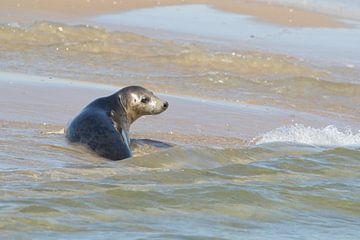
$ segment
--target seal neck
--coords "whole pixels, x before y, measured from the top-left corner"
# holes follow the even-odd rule
[[[130,125],[131,124],[140,117],[139,114],[138,115],[136,111],[129,111],[128,108],[129,103],[125,96],[124,98],[123,92],[122,94],[116,93],[118,101],[120,108],[120,112],[122,113],[121,115],[125,118],[123,119],[121,120],[125,120],[126,118],[126,122]]]
[[[116,105],[115,103],[116,108],[116,112],[118,116],[118,123],[120,126],[120,128],[124,130],[128,133],[130,129],[130,126],[135,120],[137,120],[132,118],[131,114],[128,113],[126,105],[126,101],[125,103],[121,98],[120,96],[119,98],[117,93],[116,95]]]

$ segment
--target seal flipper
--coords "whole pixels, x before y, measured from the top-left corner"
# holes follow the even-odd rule
[[[122,129],[121,130],[121,135],[123,139],[123,140],[126,144],[129,149],[130,149],[129,144],[130,146],[130,141],[127,133]]]
[[[97,142],[96,146],[93,148],[100,156],[113,160],[120,160],[131,157],[132,156],[131,151],[126,142],[121,139],[123,137],[118,133],[117,132],[113,134],[110,134],[101,140],[101,143]]]

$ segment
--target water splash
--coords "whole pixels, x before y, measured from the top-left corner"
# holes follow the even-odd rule
[[[314,128],[309,126],[305,126],[301,124],[294,124],[296,125],[284,126],[276,129],[266,133],[256,140],[256,144],[270,143],[273,142],[287,142],[304,144],[326,146],[341,146],[360,145],[360,131],[354,134],[350,128],[344,130],[340,130],[332,125],[327,126],[323,128]]]

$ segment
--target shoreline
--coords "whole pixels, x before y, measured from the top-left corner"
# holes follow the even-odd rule
[[[296,123],[320,127],[333,124],[338,127],[344,127],[350,124],[308,113],[280,109],[272,107],[247,104],[237,104],[233,103],[227,104],[223,102],[203,100],[190,97],[159,94],[163,98],[170,102],[170,109],[159,116],[144,116],[133,124],[131,130],[132,135],[137,137],[144,136],[151,138],[188,144],[193,143],[195,138],[199,145],[230,146],[244,145],[261,134],[285,125],[291,125]],[[45,126],[65,126],[83,107],[96,98],[110,94],[119,89],[119,87],[103,84],[79,82],[67,79],[50,79],[46,77],[0,72],[0,85],[3,90],[3,94],[0,98],[3,111],[0,121],[14,123],[23,122],[25,127],[28,123],[41,124]],[[55,132],[60,129],[50,129]]]
[[[268,23],[290,27],[315,27],[336,28],[351,27],[347,24],[340,21],[337,17],[318,12],[285,6],[252,1],[226,0],[220,2],[216,0],[164,0],[160,1],[130,0],[117,1],[101,0],[90,0],[86,1],[76,0],[52,1],[51,3],[37,0],[23,0],[19,1],[5,0],[0,0],[2,8],[0,12],[2,16],[0,20],[27,22],[33,20],[56,20],[73,20],[86,17],[118,12],[130,11],[135,9],[148,8],[160,6],[166,6],[196,4],[205,4],[221,11],[255,16],[257,20]]]
[[[91,22],[90,16],[122,11],[127,11],[142,8],[147,8],[174,5],[203,4],[226,12],[246,14],[256,16],[258,21],[264,21],[268,23],[283,25],[287,27],[315,27],[330,28],[345,27],[336,24],[338,23],[335,17],[320,14],[309,11],[305,11],[297,9],[293,9],[285,6],[271,5],[265,3],[242,1],[226,0],[220,3],[212,0],[177,1],[163,0],[159,5],[157,1],[150,1],[140,0],[116,2],[116,4],[112,1],[98,1],[94,0],[82,1],[78,0],[74,1],[70,5],[69,0],[54,3],[53,5],[43,1],[24,0],[14,3],[13,1],[5,0],[0,0],[0,3],[3,3],[3,11],[9,10],[9,14],[14,16],[21,17],[19,13],[26,12],[27,14],[24,18],[28,17],[32,19],[54,18],[59,20],[61,22],[68,21],[87,22],[92,24],[96,24],[96,21]],[[187,54],[187,47],[179,47],[180,54],[177,52],[172,52],[168,50],[174,62],[173,64],[180,68],[187,68],[189,61],[199,61],[199,71],[202,71],[201,67],[208,68],[207,64],[222,64],[218,67],[214,67],[215,71],[219,68],[230,69],[224,72],[225,76],[220,75],[222,74],[215,75],[214,80],[212,75],[209,75],[208,79],[204,78],[194,82],[194,84],[209,84],[202,90],[206,92],[208,85],[215,88],[219,91],[216,81],[218,80],[222,87],[225,78],[227,81],[227,73],[233,71],[237,65],[237,69],[247,69],[242,72],[236,72],[239,76],[243,76],[247,74],[247,77],[252,79],[255,78],[255,84],[250,81],[248,89],[251,89],[252,85],[250,84],[257,86],[256,78],[263,74],[267,75],[272,73],[275,77],[291,75],[290,81],[298,77],[302,77],[309,82],[305,84],[318,84],[318,80],[322,79],[323,74],[327,73],[326,68],[315,68],[307,67],[312,65],[312,59],[309,57],[305,57],[305,61],[302,56],[301,56],[284,53],[274,47],[271,43],[268,45],[264,44],[258,36],[252,38],[252,41],[255,41],[255,45],[250,45],[243,44],[246,48],[246,50],[237,54],[238,47],[233,48],[236,50],[226,48],[226,53],[218,56],[215,54],[216,59],[214,61],[214,54],[200,51],[199,55],[193,54]],[[243,98],[236,99],[236,103],[228,100],[233,98],[224,98],[224,104],[219,104],[219,96],[213,98],[210,91],[210,95],[205,97],[201,97],[197,99],[198,95],[193,95],[192,91],[181,92],[170,89],[169,93],[175,95],[164,95],[173,99],[177,104],[183,108],[182,110],[186,115],[186,108],[184,104],[189,103],[201,106],[202,104],[206,103],[208,108],[215,107],[219,112],[224,111],[231,116],[233,116],[235,110],[239,110],[240,113],[250,113],[251,117],[245,119],[241,119],[246,126],[246,122],[253,122],[255,118],[259,117],[260,119],[266,116],[266,111],[276,111],[270,116],[276,116],[281,118],[281,125],[272,123],[268,126],[261,130],[261,132],[265,132],[281,126],[285,124],[291,124],[295,121],[290,116],[301,115],[302,120],[307,119],[306,121],[311,124],[314,123],[316,127],[319,122],[320,123],[325,119],[331,125],[333,121],[338,124],[337,126],[349,125],[354,126],[354,121],[349,117],[345,119],[341,119],[341,117],[336,117],[332,112],[326,113],[322,111],[310,111],[311,109],[302,108],[300,103],[296,106],[297,102],[292,102],[285,106],[277,102],[277,99],[272,99],[278,92],[280,95],[283,88],[280,81],[278,88],[277,93],[270,93],[266,98],[262,99],[262,93],[267,93],[266,91],[259,88],[257,93],[261,95],[242,99]],[[89,94],[96,93],[100,94],[92,96],[98,96],[102,93],[109,92],[117,87],[109,85],[94,82],[90,84],[86,81],[80,82],[69,80],[63,80],[58,81],[52,78],[47,81],[47,77],[32,76],[26,74],[22,75],[22,74],[17,75],[13,73],[9,73],[8,77],[13,78],[15,82],[21,82],[20,78],[30,78],[37,83],[32,86],[40,95],[48,90],[53,91],[56,95],[55,91],[51,90],[52,86],[40,85],[45,82],[53,84],[54,82],[61,90],[64,97],[68,87],[69,87],[71,91],[76,92],[76,89],[80,89],[86,98],[91,99]],[[282,16],[287,18],[294,14],[301,14],[298,16],[301,16],[299,21],[289,22],[285,19],[277,19],[273,20],[269,19],[265,20],[267,15],[272,16]],[[255,131],[257,129],[237,129],[237,134],[241,134],[246,131],[246,140],[256,136]],[[159,88],[155,82],[148,81],[141,75],[142,84],[154,90],[164,90]],[[249,60],[246,59],[246,52],[251,50],[255,52],[265,53],[264,55],[256,56],[250,56]],[[340,113],[345,114],[347,113],[345,108],[344,112],[336,112],[336,108],[343,109],[348,106],[344,104],[339,107],[336,104],[333,108],[330,104],[330,110],[335,109],[336,114]],[[114,80],[109,77],[108,84],[113,84],[117,83],[122,84],[127,84],[128,80],[124,81]],[[177,32],[166,32],[169,30],[163,29],[156,29],[155,31],[162,31],[167,33],[170,35],[181,34],[181,31]],[[124,54],[125,57],[128,49],[122,48],[116,45],[115,47],[118,47],[119,55]],[[44,33],[56,35],[61,35],[63,31],[63,27],[59,26],[59,31],[55,34],[50,31]],[[162,63],[166,58],[168,53],[165,50],[164,59],[160,59],[158,63],[154,60],[154,65]],[[51,75],[63,77],[67,78],[52,69]],[[212,126],[204,129],[204,132],[210,132],[217,127]],[[272,59],[278,55],[280,56],[275,63],[273,59],[269,64],[266,59]],[[84,80],[82,76],[70,76],[70,79],[79,79]],[[263,46],[268,50],[263,49],[251,48],[256,45]],[[254,27],[251,23],[244,22],[242,26],[247,26],[246,23],[252,28],[252,32]],[[233,90],[224,84],[223,91]],[[120,65],[118,72],[128,68]],[[147,55],[138,54],[139,58],[145,58],[149,56]],[[66,53],[69,49],[66,47],[64,52],[56,52],[56,54]],[[81,96],[77,99],[72,99],[73,103],[81,100]],[[56,10],[58,15],[52,17],[51,14]],[[273,106],[269,107],[269,101],[274,100]],[[220,132],[223,133],[228,131],[226,126]],[[234,62],[234,68],[229,67],[228,64]],[[56,119],[55,116],[48,115],[49,119]],[[230,124],[223,121],[220,123],[225,126]],[[124,24],[130,29],[137,27]],[[293,89],[287,90],[286,87],[283,96],[286,97],[286,91],[290,91]],[[328,91],[324,91],[324,96],[326,97],[330,90]],[[45,98],[51,98],[53,94],[48,94]],[[324,85],[331,88],[335,86],[330,84]],[[247,41],[246,36],[237,38],[238,39],[244,38],[244,41]],[[102,45],[97,45],[95,41],[95,46],[101,49]],[[4,73],[0,73],[0,79],[4,77]],[[106,23],[102,24],[107,28],[110,26]],[[145,49],[141,49],[133,48],[140,52]],[[313,48],[309,47],[310,48],[302,48],[301,51]],[[80,42],[79,47],[83,47],[83,42]],[[12,69],[7,69],[16,72],[22,72]],[[168,126],[167,133],[172,131]],[[283,83],[288,79],[285,79],[280,79]],[[242,88],[247,89],[243,86],[239,85],[238,88]],[[355,66],[351,61],[349,66]],[[214,130],[214,134],[222,135],[215,131]],[[39,89],[36,89],[35,85],[39,85]],[[265,31],[261,28],[256,31]],[[149,53],[150,59],[154,56]],[[125,61],[124,59],[120,58],[120,62]],[[296,82],[301,86],[300,80]],[[322,102],[325,107],[329,105]],[[276,27],[281,31],[281,26]],[[69,34],[70,38],[69,42],[71,42],[71,34]],[[261,69],[265,65],[265,71]],[[61,113],[57,117],[62,118]],[[329,75],[325,75],[325,77],[332,77]],[[22,82],[21,84],[27,84],[27,82]],[[147,31],[152,31],[150,27]],[[192,33],[187,33],[192,37]],[[200,106],[198,111],[202,111]],[[206,122],[206,118],[201,120]],[[236,121],[231,125],[236,125]],[[231,86],[230,79],[228,84]],[[260,122],[257,124],[262,127]],[[134,72],[139,70],[135,68]],[[268,84],[266,79],[264,83]],[[66,111],[71,111],[70,109],[66,109]],[[272,54],[267,55],[270,51]],[[29,91],[27,88],[24,92]],[[69,101],[67,104],[72,105]],[[312,22],[313,16],[315,20]],[[326,22],[322,22],[325,18]],[[233,39],[227,41],[235,41]],[[285,42],[285,44],[293,41]],[[206,59],[203,61],[204,55]],[[84,89],[92,89],[89,91]],[[102,92],[98,90],[102,88]],[[188,98],[186,95],[192,96]],[[141,41],[140,45],[144,43]],[[282,72],[285,68],[286,71]],[[107,38],[109,36],[105,34]],[[40,44],[44,44],[41,41]],[[258,57],[261,60],[257,60]],[[131,72],[131,69],[127,71]],[[148,73],[144,73],[145,76]],[[64,82],[68,82],[65,85]],[[188,88],[190,85],[186,85]],[[30,106],[29,109],[33,109]],[[118,40],[114,41],[117,43]],[[181,54],[186,53],[182,56]],[[113,44],[113,42],[108,43]],[[191,44],[189,48],[191,49]],[[217,46],[213,48],[216,49]],[[272,46],[272,48],[267,47]],[[272,88],[276,89],[274,86]]]

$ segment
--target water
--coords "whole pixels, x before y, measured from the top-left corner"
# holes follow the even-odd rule
[[[360,141],[360,132],[354,134],[349,128],[345,131],[339,131],[336,127],[331,125],[327,126],[322,129],[317,129],[299,124],[294,124],[296,125],[282,127],[274,130],[261,136],[257,143],[282,142],[289,142],[306,144],[310,145],[333,146],[357,146]]]
[[[170,6],[136,10],[118,14],[112,14],[95,17],[93,21],[103,23],[113,23],[172,31],[187,34],[206,36],[208,38],[223,39],[232,40],[237,43],[240,41],[242,47],[246,45],[264,50],[276,51],[307,58],[325,59],[330,63],[342,63],[359,66],[359,53],[358,43],[360,40],[360,23],[357,21],[352,21],[350,27],[338,28],[294,28],[283,26],[271,25],[263,22],[255,21],[255,17],[247,15],[232,14],[219,11],[206,5],[185,5],[181,6]],[[352,24],[356,28],[350,28]]]
[[[223,13],[202,5],[156,8],[94,18],[101,27],[83,24],[67,24],[43,20],[28,24],[13,23],[0,25],[0,202],[0,238],[7,239],[296,239],[358,239],[360,234],[360,137],[358,121],[360,117],[360,95],[357,39],[359,35],[357,27],[345,29],[300,29],[281,27],[257,22],[248,16]],[[131,129],[134,157],[123,161],[114,162],[101,159],[84,148],[70,144],[65,140],[63,128],[85,105],[95,98],[107,95],[126,85],[134,84],[148,87],[170,102],[170,109],[158,116],[148,116],[137,121]],[[176,38],[176,33],[170,38],[160,38],[150,34],[120,32],[120,24],[153,27],[197,36]],[[106,26],[108,20],[117,26],[111,30]],[[204,27],[210,18],[212,28]],[[234,31],[235,26],[241,26],[243,31]],[[336,1],[332,8],[344,2]],[[335,55],[335,61],[326,61]],[[347,7],[353,8],[353,0]]]
[[[232,48],[208,44],[149,38],[138,34],[106,31],[105,29],[82,25],[74,26],[43,21],[27,26],[19,26],[0,25],[1,39],[2,43],[0,47],[1,57],[0,69],[9,72],[19,72],[54,77],[59,77],[119,85],[135,84],[147,86],[153,89],[179,95],[188,95],[204,98],[289,108],[304,111],[315,112],[350,118],[359,118],[359,105],[352,103],[359,102],[360,90],[357,67],[339,65],[328,67],[326,65],[316,66],[306,60],[278,54],[251,50],[247,51],[236,47]]]
[[[343,17],[348,18],[353,18],[359,20],[360,18],[360,2],[357,0],[310,0],[312,1],[304,0],[300,1],[288,0],[268,0],[265,2],[280,4],[290,6],[303,8],[315,11],[318,11]]]
[[[87,152],[67,144],[62,134],[43,134],[45,126],[19,126],[11,125],[1,126],[1,166],[0,177],[4,183],[1,188],[1,234],[2,238],[79,239],[147,238],[176,239],[192,238],[205,239],[212,237],[220,239],[260,239],[272,237],[279,239],[306,238],[310,236],[320,239],[334,238],[357,239],[359,232],[360,205],[359,192],[360,162],[359,139],[354,147],[327,147],[294,143],[269,143],[245,147],[217,149],[213,148],[176,146],[156,153],[119,162],[104,161]],[[312,129],[314,133],[322,130]],[[19,152],[16,148],[25,149]]]

